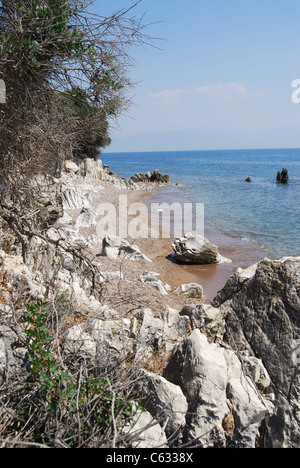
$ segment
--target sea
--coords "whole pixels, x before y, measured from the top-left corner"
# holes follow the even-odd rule
[[[164,190],[176,200],[187,202],[204,204],[205,224],[208,228],[231,238],[253,243],[264,250],[270,258],[274,259],[289,256],[300,256],[300,149],[251,149],[243,150],[145,152],[123,153],[103,153],[100,157],[118,176],[127,178],[137,173],[153,172],[156,168],[163,174],[169,174],[171,184]],[[288,168],[289,184],[280,184],[276,182],[277,172],[283,168]],[[246,182],[247,177],[251,177],[251,182]]]

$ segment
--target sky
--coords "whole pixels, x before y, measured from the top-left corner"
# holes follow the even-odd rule
[[[300,0],[142,0],[134,11],[137,16],[145,15],[142,22],[149,25],[147,33],[154,38],[156,47],[137,47],[130,51],[135,64],[130,70],[130,78],[137,84],[132,91],[132,105],[127,113],[119,118],[118,125],[113,124],[110,133],[112,143],[104,152],[123,152],[274,148],[300,148]],[[95,0],[94,8],[101,16],[134,4],[134,0]]]

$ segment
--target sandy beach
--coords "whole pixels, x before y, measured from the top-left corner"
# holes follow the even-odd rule
[[[267,256],[267,252],[257,245],[242,239],[230,237],[205,225],[205,236],[213,243],[218,246],[219,252],[222,256],[231,260],[231,263],[204,265],[189,265],[179,264],[174,261],[172,245],[173,237],[156,240],[148,240],[148,244],[146,248],[150,253],[151,257],[168,275],[170,284],[175,290],[179,285],[194,282],[201,284],[204,290],[204,297],[203,302],[210,303],[219,290],[223,288],[227,280],[239,267],[246,268],[256,263]],[[178,189],[174,187],[156,187],[150,195],[142,200],[149,206],[154,202],[158,203],[166,202],[172,205],[174,193]]]
[[[82,192],[86,191],[93,194],[92,206],[95,213],[100,204],[109,202],[116,207],[117,223],[120,216],[124,215],[120,202],[121,198],[125,199],[128,207],[140,207],[136,204],[142,203],[142,214],[147,220],[149,226],[148,235],[140,238],[132,238],[128,235],[125,240],[138,246],[141,252],[149,258],[152,262],[138,261],[132,261],[127,258],[110,259],[102,255],[99,245],[91,248],[91,255],[101,271],[120,273],[123,280],[110,280],[105,290],[104,298],[105,302],[124,315],[130,313],[133,303],[138,307],[151,307],[155,312],[159,312],[161,308],[167,305],[178,310],[188,303],[197,303],[200,299],[191,299],[175,292],[176,288],[181,285],[193,282],[202,285],[204,292],[203,302],[210,303],[217,293],[225,284],[230,275],[239,267],[245,268],[257,262],[268,255],[255,245],[239,239],[235,239],[205,228],[205,235],[209,240],[217,245],[222,256],[231,259],[231,263],[208,265],[187,265],[179,264],[174,261],[172,245],[173,237],[168,236],[152,239],[150,228],[154,221],[150,216],[152,203],[173,203],[174,196],[178,196],[178,187],[169,185],[165,186],[149,185],[150,190],[132,190],[120,189],[110,182],[94,180],[83,181],[75,178],[67,181],[67,186],[72,186]],[[146,271],[156,273],[158,278],[167,289],[168,295],[164,296],[150,284],[143,283],[138,279]],[[81,227],[79,231],[86,239],[97,232],[96,225],[87,228]],[[78,218],[81,210],[68,210],[74,221]],[[132,220],[134,216],[127,216],[128,225]],[[118,229],[113,234],[119,235]]]

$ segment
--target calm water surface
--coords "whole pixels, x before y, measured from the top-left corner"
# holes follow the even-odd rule
[[[248,240],[264,248],[272,258],[300,255],[300,149],[267,149],[259,150],[160,152],[130,153],[104,153],[101,157],[104,164],[108,164],[120,177],[129,177],[136,173],[158,170],[164,174],[169,174],[171,182],[180,184],[175,188],[171,188],[177,201],[182,200],[205,204],[205,223],[212,228],[232,237]],[[289,170],[290,184],[276,184],[277,171],[284,167]],[[247,177],[251,177],[252,183],[244,182]]]

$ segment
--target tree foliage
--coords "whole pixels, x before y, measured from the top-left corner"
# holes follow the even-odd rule
[[[28,168],[51,173],[59,172],[62,158],[71,158],[73,151],[86,152],[88,156],[95,157],[97,148],[109,144],[108,129],[108,120],[116,117],[128,107],[130,101],[128,93],[132,83],[129,77],[130,55],[131,46],[149,41],[140,20],[134,16],[133,9],[140,1],[128,8],[117,12],[108,17],[102,17],[88,11],[93,3],[85,0],[25,0],[21,2],[10,0],[1,0],[0,5],[0,79],[4,80],[6,87],[6,103],[0,105],[0,152],[2,169],[18,166],[23,171]],[[34,157],[34,165],[28,164]]]

